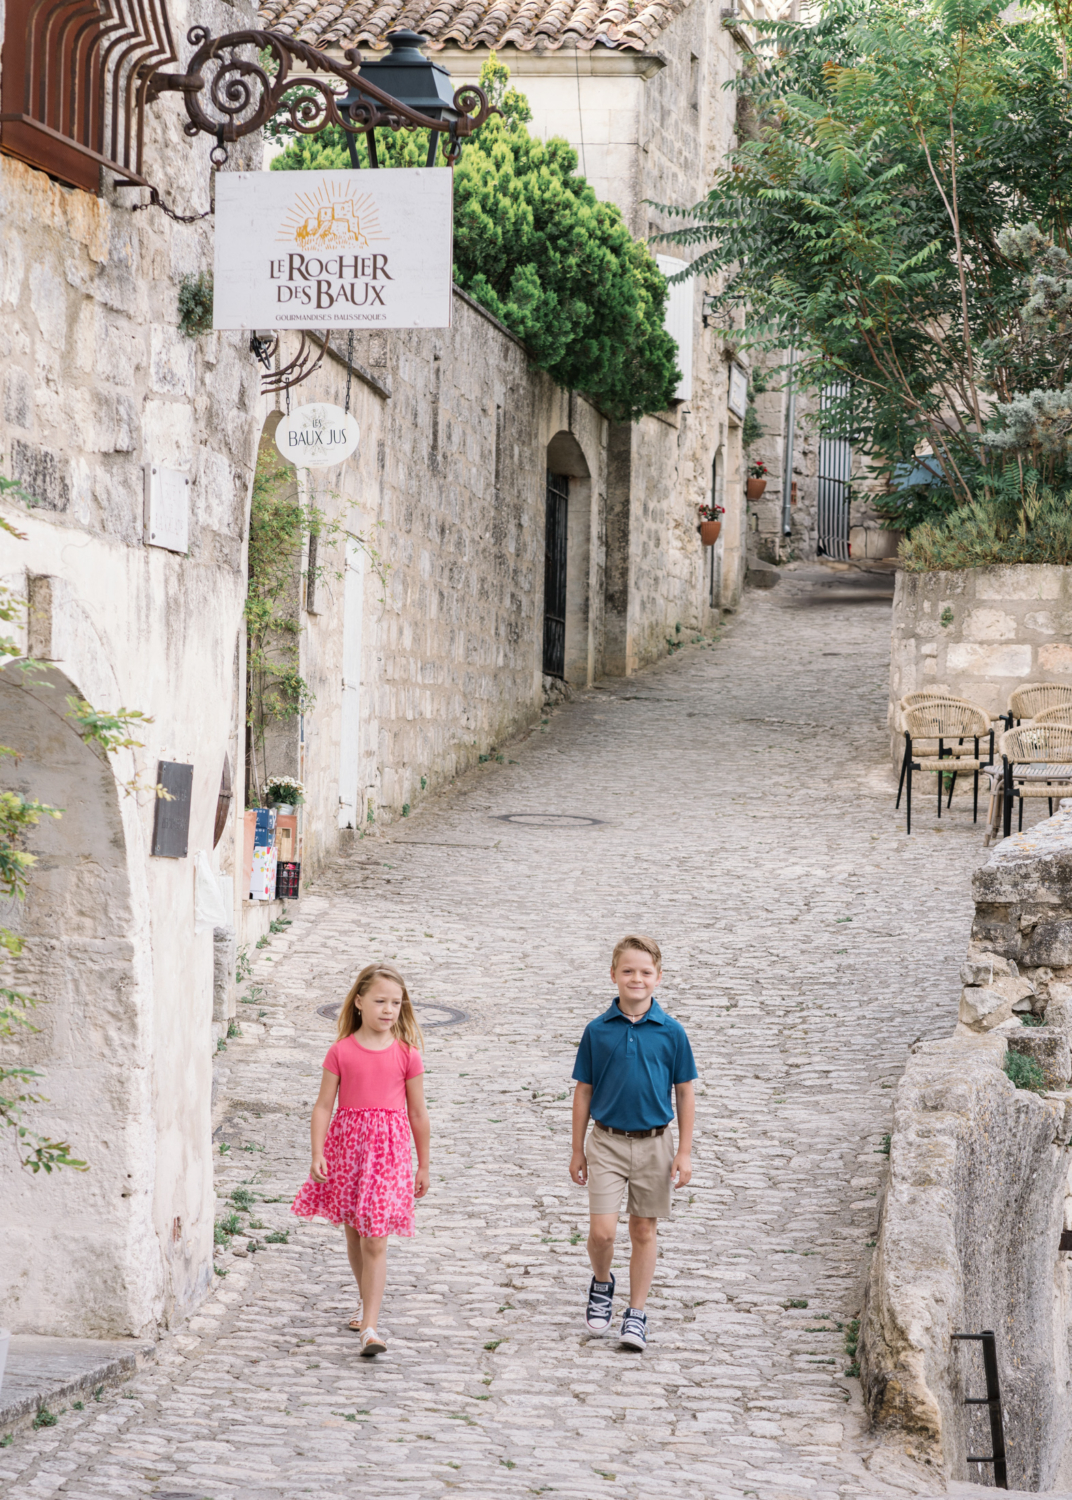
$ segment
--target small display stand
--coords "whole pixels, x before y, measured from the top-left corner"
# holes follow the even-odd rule
[[[276,900],[297,900],[299,896],[301,864],[296,861],[281,861],[277,863],[275,894]]]

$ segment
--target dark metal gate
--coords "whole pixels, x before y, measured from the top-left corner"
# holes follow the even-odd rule
[[[564,678],[567,556],[568,477],[547,472],[546,484],[546,533],[543,662],[543,673],[559,678]]]
[[[818,475],[817,554],[846,562],[850,558],[849,535],[852,452],[849,439],[824,433],[820,438]],[[824,388],[820,396],[820,412],[827,412],[836,401],[841,401],[849,393],[846,385],[832,385]]]

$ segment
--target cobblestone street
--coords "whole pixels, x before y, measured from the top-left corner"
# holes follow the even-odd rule
[[[895,808],[885,720],[890,604],[838,586],[839,574],[787,573],[773,593],[752,593],[719,642],[690,646],[635,678],[603,682],[403,822],[357,845],[326,872],[254,965],[265,998],[238,1006],[245,1034],[228,1045],[217,1107],[220,1217],[241,1184],[256,1198],[248,1240],[289,1229],[289,1241],[219,1261],[226,1270],[195,1318],[169,1336],[134,1381],[0,1451],[0,1486],[9,1500],[146,1496],[223,1500],[562,1496],[583,1500],[778,1500],[911,1493],[916,1482],[866,1431],[846,1344],[873,1241],[893,1092],[909,1044],[951,1031],[971,915],[969,874],[985,853],[966,798],[937,824],[922,781],[912,838]],[[661,1003],[688,1027],[700,1071],[693,1181],[662,1230],[645,1356],[584,1331],[586,1195],[568,1181],[571,1069],[582,1026],[612,998],[607,972],[614,939],[632,929],[655,935],[665,952]],[[427,1087],[432,1119],[432,1190],[417,1212],[417,1238],[391,1242],[384,1318],[389,1356],[365,1363],[345,1325],[356,1303],[340,1230],[294,1220],[287,1205],[308,1170],[308,1115],[334,1025],[317,1010],[340,999],[357,969],[376,956],[399,965],[427,1022]],[[627,1246],[614,1262],[624,1292]]]

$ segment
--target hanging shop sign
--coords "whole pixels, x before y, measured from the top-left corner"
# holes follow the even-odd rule
[[[380,169],[374,170],[224,173],[216,179],[215,222],[214,327],[218,329],[299,328],[437,328],[451,325],[453,173],[442,169]]]
[[[360,429],[353,416],[339,406],[322,403],[310,403],[297,408],[281,419],[276,429],[275,439],[278,450],[285,459],[299,468],[323,468],[339,464],[355,452],[359,443]]]

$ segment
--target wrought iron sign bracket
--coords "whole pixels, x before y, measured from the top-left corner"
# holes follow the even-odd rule
[[[145,86],[146,102],[153,102],[166,92],[181,92],[189,119],[184,127],[186,135],[210,134],[217,140],[210,157],[218,167],[227,161],[227,145],[260,129],[279,113],[287,115],[289,125],[299,134],[313,135],[330,126],[341,127],[352,138],[382,126],[394,129],[422,129],[430,132],[429,166],[434,161],[436,136],[443,135],[447,163],[455,163],[465,141],[492,113],[485,92],[475,84],[464,84],[453,94],[453,118],[435,118],[408,106],[359,73],[360,55],[356,48],[345,52],[349,67],[322,52],[309,43],[269,30],[243,30],[214,38],[204,26],[194,26],[186,37],[195,50],[184,75],[154,71]],[[256,59],[241,55],[243,49],[255,49]],[[293,64],[309,71],[292,73]],[[346,85],[342,92],[331,86],[335,83]]]

